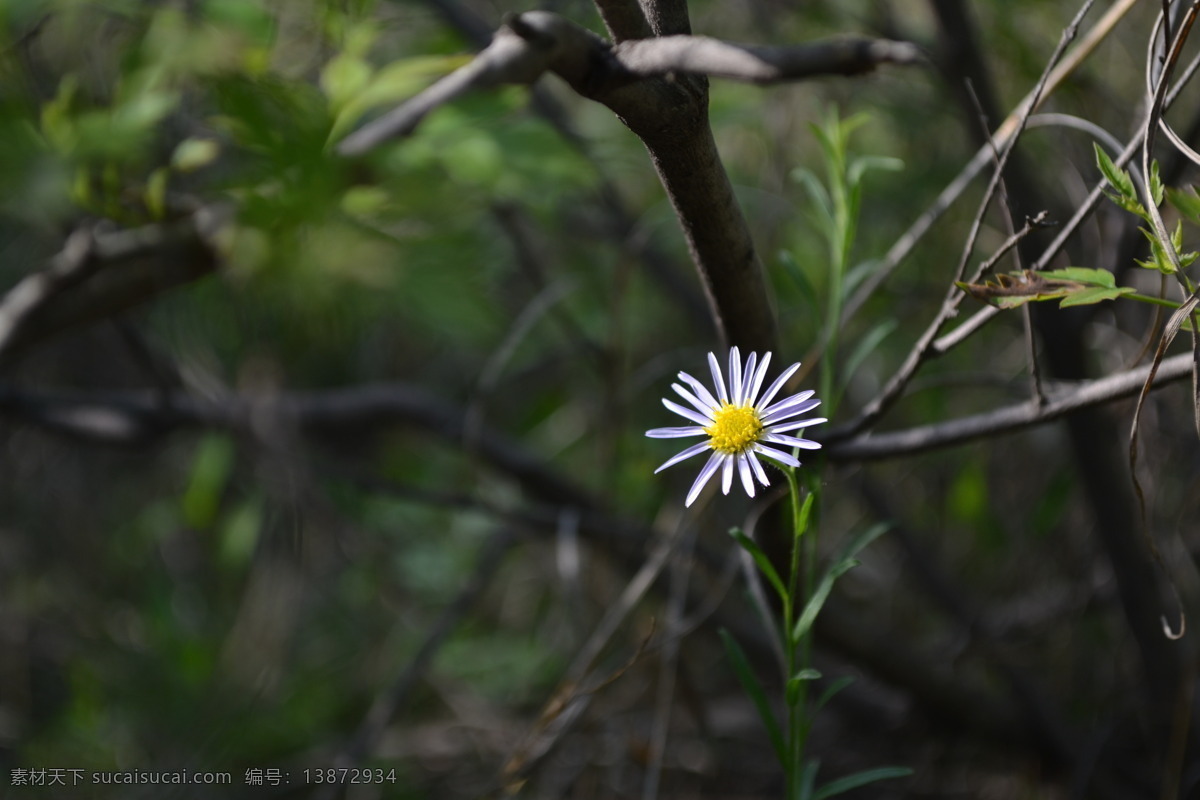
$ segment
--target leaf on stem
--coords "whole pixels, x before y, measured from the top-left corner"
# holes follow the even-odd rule
[[[1137,292],[1133,287],[1116,287],[1114,276],[1107,270],[1071,267],[1055,271],[1039,272],[1028,270],[1018,273],[997,275],[993,280],[980,284],[956,283],[960,288],[974,298],[1002,309],[1016,308],[1030,302],[1059,299],[1061,307],[1092,304]]]
[[[786,599],[788,591],[768,557],[755,542],[737,527],[730,529],[730,534],[748,554],[752,557],[759,569],[775,589],[779,595],[781,599]]]
[[[793,641],[797,641],[807,634],[828,597],[836,580],[841,576],[860,563],[855,556],[863,549],[891,527],[890,522],[881,522],[867,529],[852,539],[837,559],[829,566],[812,595],[808,600],[792,632]]]
[[[820,764],[819,759],[810,759],[805,764],[801,773],[800,780],[797,789],[797,800],[811,800],[814,794],[816,777],[818,773]]]
[[[816,495],[810,492],[805,499],[800,509],[796,522],[794,534],[794,537],[797,541],[806,531],[810,522],[813,503]]]
[[[813,707],[813,715],[826,704],[838,693],[843,689],[850,685],[854,680],[854,676],[843,676],[831,682],[828,686],[817,699]]]
[[[905,777],[913,773],[913,769],[902,767],[882,767],[862,771],[830,782],[821,787],[812,795],[811,800],[822,800],[877,781],[894,778]]]
[[[1140,202],[1131,177],[1127,171],[1116,166],[1109,156],[1099,145],[1094,143],[1097,165],[1107,181],[1117,192],[1105,194],[1118,205],[1128,211],[1146,219],[1148,214]]]
[[[848,384],[860,366],[883,341],[895,331],[898,326],[898,319],[890,318],[882,321],[873,328],[861,339],[847,358],[843,373],[844,377],[844,383]]]
[[[807,634],[828,597],[836,579],[859,563],[857,560],[851,559],[846,561],[841,561],[831,566],[826,572],[806,604],[801,615],[793,629],[792,636],[794,641],[798,641]]]
[[[742,648],[727,630],[722,628],[719,633],[736,675],[745,690],[750,697],[763,721],[780,764],[787,768],[787,752],[783,735],[773,714],[764,690],[751,668]]]
[[[800,696],[800,690],[803,683],[821,678],[822,674],[817,670],[812,668],[806,668],[799,671],[787,681],[785,692],[786,701],[789,706],[794,706],[799,702]]]

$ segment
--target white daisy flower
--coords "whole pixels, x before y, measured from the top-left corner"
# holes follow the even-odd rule
[[[728,495],[736,468],[748,496],[755,496],[755,477],[764,487],[770,484],[758,456],[764,456],[793,467],[800,467],[800,462],[790,454],[769,446],[775,444],[804,449],[819,449],[821,444],[784,433],[828,421],[823,418],[795,420],[797,416],[811,410],[820,404],[811,390],[792,395],[772,404],[772,399],[801,365],[797,362],[786,370],[758,397],[772,356],[768,351],[758,364],[757,355],[751,352],[743,367],[738,348],[734,346],[729,353],[729,381],[727,389],[714,353],[707,355],[717,395],[710,393],[700,381],[681,371],[678,376],[690,389],[675,383],[672,387],[691,407],[684,406],[664,398],[663,403],[668,409],[695,424],[684,427],[659,428],[647,431],[646,436],[655,438],[709,437],[705,441],[687,448],[661,465],[657,472],[707,450],[713,451],[687,495],[685,506],[690,506],[717,470],[722,470],[722,492]]]

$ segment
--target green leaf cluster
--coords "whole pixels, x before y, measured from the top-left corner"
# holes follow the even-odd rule
[[[1105,192],[1106,196],[1120,207],[1140,217],[1150,226],[1140,229],[1149,241],[1152,257],[1149,261],[1136,260],[1140,267],[1154,269],[1166,275],[1176,272],[1175,264],[1154,232],[1151,217],[1139,196],[1129,172],[1117,166],[1099,144],[1094,145],[1097,165],[1112,189]],[[1153,161],[1149,181],[1150,197],[1155,207],[1161,206],[1165,196],[1184,215],[1194,222],[1200,221],[1200,200],[1193,189],[1190,195],[1180,191],[1166,190],[1159,176],[1158,161]],[[1170,236],[1170,245],[1178,257],[1178,264],[1184,268],[1191,265],[1200,255],[1194,251],[1184,252],[1182,222],[1180,218]]]

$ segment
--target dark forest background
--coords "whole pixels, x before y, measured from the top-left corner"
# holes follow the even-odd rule
[[[1200,473],[1187,326],[1168,348],[1130,450],[1136,400],[1171,310],[1122,298],[1070,309],[1048,302],[997,312],[952,286],[956,275],[1081,267],[1111,271],[1118,285],[1179,302],[1192,284],[1135,262],[1155,259],[1138,217],[1101,196],[1095,142],[1113,158],[1165,119],[1151,154],[1177,202],[1160,211],[1186,253],[1200,238],[1187,198],[1199,125],[1186,2],[1096,3],[1072,30],[1077,2],[704,0],[633,3],[550,0],[542,8],[609,41],[687,33],[785,48],[845,35],[913,44],[879,55],[815,53],[812,72],[723,76],[707,61],[638,73],[599,40],[584,47],[533,31],[527,8],[482,0],[0,0],[0,794],[5,797],[774,798],[784,791],[765,733],[716,632],[731,630],[764,676],[776,667],[730,526],[774,542],[787,513],[783,498],[706,495],[686,513],[682,501],[700,464],[651,473],[677,449],[643,433],[672,422],[660,402],[678,370],[705,377],[705,353],[735,344],[805,364],[793,387],[819,389],[829,424],[808,430],[826,446],[805,463],[822,487],[818,526],[822,559],[870,525],[890,526],[838,584],[816,627],[816,659],[825,680],[855,678],[818,716],[811,747],[829,776],[889,763],[914,771],[846,798],[1200,798],[1195,632],[1169,639],[1200,589]],[[525,48],[560,47],[549,69],[433,103],[418,124],[368,141],[345,138],[468,63],[498,29]],[[16,786],[22,770],[229,771],[233,786]],[[1180,50],[1167,111],[1153,101],[1164,62],[1162,14]],[[381,769],[384,782],[330,787],[315,769]],[[1016,113],[1054,64],[1069,65],[1040,91],[1037,115]],[[962,186],[927,229],[912,228],[955,181]],[[939,312],[945,320],[907,375],[904,365]],[[709,125],[721,162],[702,157]],[[568,76],[565,53],[592,53]],[[839,219],[836,186],[854,192]]]

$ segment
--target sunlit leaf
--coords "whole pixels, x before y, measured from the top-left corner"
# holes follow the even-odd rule
[[[1094,148],[1098,167],[1108,182],[1123,198],[1137,202],[1138,198],[1131,176],[1127,171],[1116,166],[1109,156],[1098,144],[1094,142]]]
[[[215,140],[206,138],[188,138],[179,143],[176,147],[171,158],[171,167],[180,172],[191,172],[201,168],[211,163],[219,156],[220,146]]]

